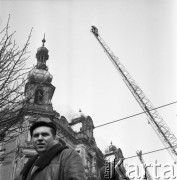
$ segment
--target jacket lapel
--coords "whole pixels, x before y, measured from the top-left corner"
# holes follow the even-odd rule
[[[22,180],[26,180],[26,176],[27,177],[29,171],[34,163],[38,157],[38,155],[35,156],[28,160],[28,161],[25,165],[23,169],[20,174],[22,175]]]
[[[55,145],[46,152],[43,154],[36,160],[35,165],[39,167],[40,171],[41,170],[46,167],[46,166],[50,164],[51,160],[63,150],[69,147],[65,146],[62,146],[58,144],[57,144]]]
[[[63,150],[69,148],[66,146],[61,146],[60,144],[56,144],[47,151],[42,155],[38,158],[38,156],[37,155],[30,159],[24,167],[24,168],[21,173],[22,175],[22,180],[26,180],[28,179],[27,176],[29,177],[28,175],[29,171],[32,167],[33,165],[33,168],[30,174],[31,174],[30,177],[37,171],[35,170],[41,170],[45,168],[46,166],[50,164],[51,160]]]
[[[36,171],[37,171],[39,167],[35,165],[34,165],[30,171],[29,172],[27,176],[26,180],[31,180],[31,178]]]

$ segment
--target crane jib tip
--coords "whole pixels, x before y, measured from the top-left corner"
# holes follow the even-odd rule
[[[91,26],[91,32],[94,33],[97,37],[98,35],[98,30],[95,26]]]

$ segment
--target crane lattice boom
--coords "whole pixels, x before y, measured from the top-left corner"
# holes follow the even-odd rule
[[[125,68],[120,62],[119,60],[114,54],[98,33],[98,29],[94,26],[93,25],[91,31],[102,47],[118,71],[122,77],[125,83],[139,104],[148,117],[151,125],[162,142],[168,150],[169,152],[172,156],[175,161],[177,161],[177,150],[176,152],[177,144],[177,140],[176,138],[157,111],[153,106],[150,101],[145,95],[143,92],[133,79]]]

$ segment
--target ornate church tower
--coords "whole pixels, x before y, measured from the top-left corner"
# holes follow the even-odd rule
[[[32,110],[33,112],[36,111],[44,111],[49,113],[53,111],[51,100],[54,93],[55,87],[51,84],[53,76],[49,73],[48,68],[46,64],[46,61],[49,59],[48,50],[44,45],[46,41],[45,40],[45,36],[44,39],[42,41],[42,46],[37,49],[36,57],[37,59],[37,65],[32,69],[28,75],[28,82],[26,83],[25,90],[25,96],[28,103],[27,104],[27,108]]]

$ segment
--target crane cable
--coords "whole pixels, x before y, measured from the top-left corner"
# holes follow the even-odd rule
[[[114,123],[120,121],[134,117],[145,113],[148,111],[142,111],[144,112],[142,112],[132,115],[122,118],[121,118],[117,120],[112,121],[99,125],[95,126],[94,129],[104,126]],[[162,108],[167,106],[172,105],[176,103],[177,103],[177,101],[175,101],[170,103],[154,108],[150,110],[149,111],[150,111]]]

